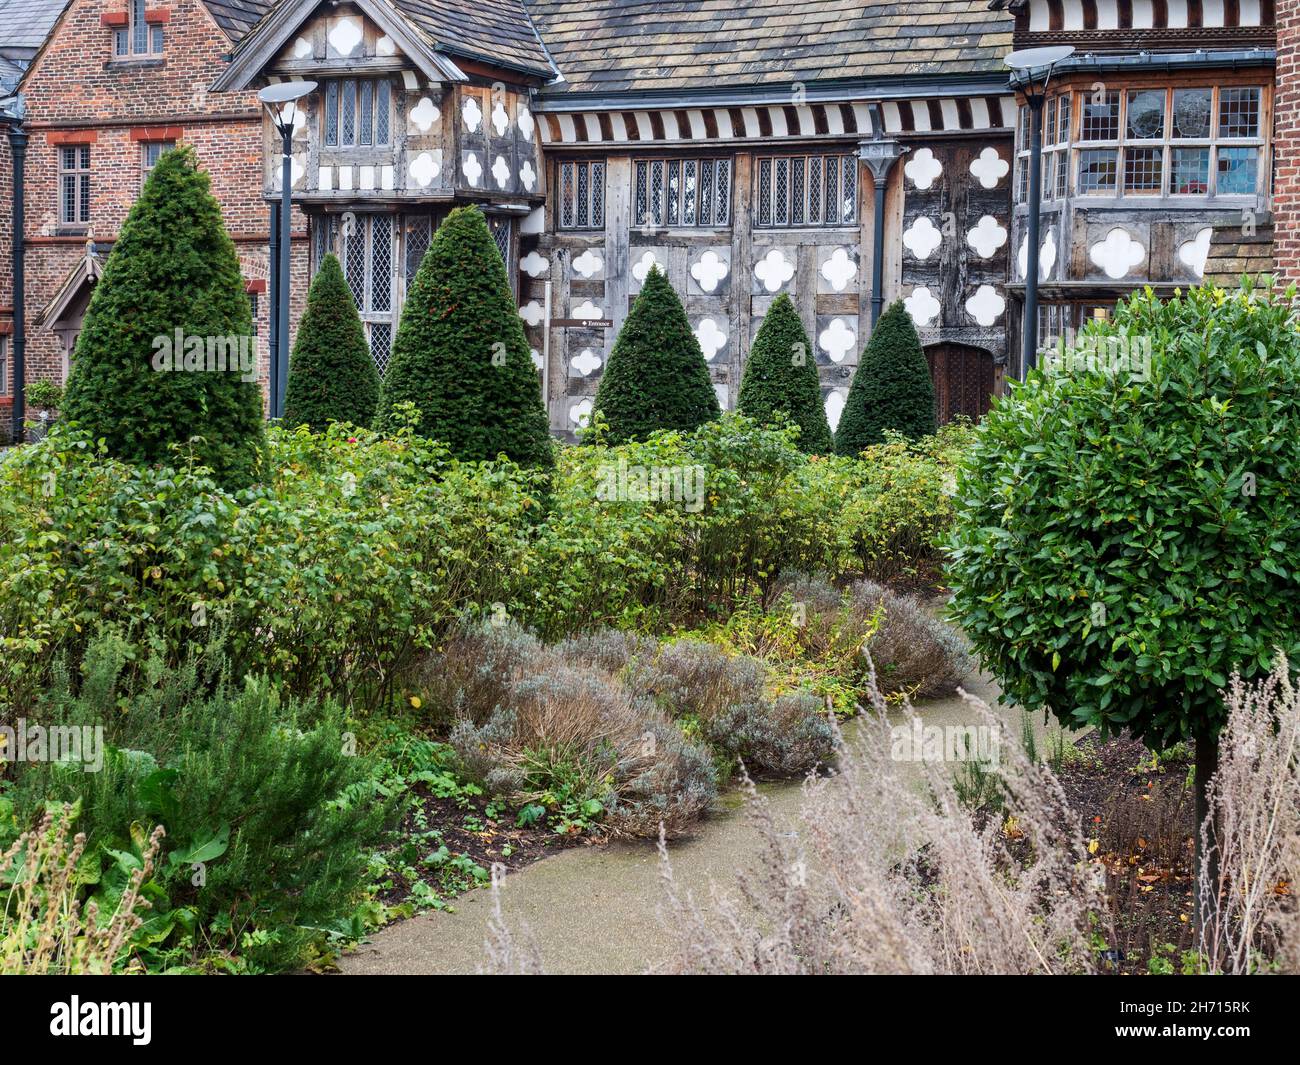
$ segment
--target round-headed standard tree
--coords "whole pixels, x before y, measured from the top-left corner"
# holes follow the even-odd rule
[[[1199,822],[1207,817],[1206,785],[1217,764],[1217,736],[1226,716],[1221,690],[1235,668],[1248,680],[1265,675],[1278,648],[1300,661],[1300,334],[1292,320],[1291,300],[1244,288],[1232,293],[1206,286],[1162,302],[1150,294],[1131,297],[1111,323],[1091,326],[1057,368],[1038,370],[986,415],[960,476],[948,572],[955,615],[1008,698],[1029,710],[1048,706],[1065,725],[1129,731],[1157,751],[1181,739],[1195,743]]]
[[[424,436],[446,442],[455,456],[467,460],[493,460],[502,454],[523,465],[549,466],[555,462],[537,374],[507,278],[504,262],[482,214],[475,206],[454,209],[437,230],[408,293],[381,390],[379,424],[389,428],[399,423],[397,405],[412,402],[421,416],[417,429]]]
[[[865,448],[884,442],[886,429],[897,431],[913,439],[934,433],[936,429],[934,392],[928,364],[910,315],[901,301],[896,301],[881,315],[872,333],[854,377],[835,435],[836,451],[841,455],[856,456]]]
[[[618,335],[600,381],[593,412],[603,415],[609,429],[603,439],[613,444],[644,439],[657,430],[691,431],[720,416],[720,407],[701,348],[689,324],[685,309],[666,277],[656,268],[651,269]]]
[[[380,381],[353,298],[336,257],[332,254],[325,256],[310,286],[306,310],[299,324],[290,363],[285,403],[284,422],[290,426],[305,424],[320,432],[331,422],[346,422],[367,428],[371,424],[379,398]]]
[[[190,148],[179,148],[161,156],[126,218],[90,302],[77,344],[61,413],[64,419],[105,440],[111,455],[134,463],[164,460],[172,444],[190,442],[198,459],[228,488],[243,487],[254,479],[263,437],[261,392],[256,379],[256,348],[252,342],[251,310],[234,245],[223,226],[220,208]]]
[[[738,403],[739,412],[763,424],[793,422],[800,427],[799,448],[809,454],[827,454],[833,452],[833,440],[822,402],[820,382],[810,344],[797,311],[788,295],[783,293],[771,305],[754,340],[742,377]]]

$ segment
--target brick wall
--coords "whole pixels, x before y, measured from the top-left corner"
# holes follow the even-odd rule
[[[142,184],[142,145],[150,140],[168,140],[193,146],[222,208],[225,224],[236,244],[247,282],[267,279],[268,206],[261,197],[261,112],[254,93],[214,94],[206,90],[223,69],[232,45],[199,0],[170,0],[157,6],[167,11],[163,57],[127,60],[114,57],[112,32],[102,16],[125,11],[125,0],[75,0],[25,79],[30,139],[27,161],[27,380],[62,378],[64,353],[58,336],[35,324],[67,276],[84,255],[88,237],[98,245],[112,244]],[[62,145],[88,143],[91,151],[90,227],[88,233],[72,232],[59,221],[58,151]],[[295,211],[294,276],[291,322],[295,324],[305,305],[307,254],[305,219]],[[258,332],[263,381],[267,365],[268,300],[264,292],[258,297]]]
[[[1277,4],[1277,59],[1275,104],[1274,249],[1279,274],[1288,281],[1300,281],[1300,79],[1300,3]]]

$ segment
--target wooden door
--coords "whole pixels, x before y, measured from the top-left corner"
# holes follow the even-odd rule
[[[945,425],[960,414],[977,422],[989,409],[994,392],[995,382],[994,358],[991,353],[979,348],[957,344],[936,344],[927,348],[926,353],[935,390],[936,418],[939,425]]]

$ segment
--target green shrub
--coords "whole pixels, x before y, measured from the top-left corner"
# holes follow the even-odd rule
[[[284,409],[285,426],[307,425],[320,432],[332,422],[344,422],[363,427],[370,426],[378,403],[380,382],[359,315],[337,258],[331,254],[324,257],[309,289],[306,309],[299,325],[290,362]]]
[[[835,449],[822,401],[820,383],[812,347],[792,301],[784,292],[771,305],[754,340],[743,374],[739,392],[738,411],[761,424],[780,424],[791,421],[800,426],[799,447],[806,453],[829,454]]]
[[[1300,645],[1300,586],[1294,560],[1300,553],[1300,514],[1295,487],[1300,477],[1300,344],[1290,300],[1244,289],[1233,294],[1207,286],[1163,301],[1148,292],[1122,304],[1113,322],[1091,326],[1080,341],[1150,350],[1149,374],[1072,359],[1061,368],[1043,368],[996,406],[980,427],[960,480],[949,573],[955,592],[952,609],[1008,697],[1027,709],[1048,706],[1067,724],[1129,730],[1157,750],[1183,738],[1212,737],[1224,720],[1220,690],[1236,667],[1246,680],[1266,675],[1277,647],[1294,658]]]
[[[719,416],[720,408],[704,358],[681,301],[665,276],[656,268],[652,268],[618,335],[602,375],[594,405],[593,424],[598,414],[607,425],[602,438],[613,444],[644,439],[657,430],[690,431]]]
[[[56,432],[51,440],[6,455],[0,469],[0,690],[13,707],[30,706],[60,656],[80,658],[86,640],[100,624],[115,624],[129,637],[137,663],[154,653],[172,665],[220,628],[229,633],[229,651],[235,673],[265,672],[296,696],[328,692],[352,706],[384,707],[419,654],[462,615],[507,598],[518,573],[528,568],[530,515],[538,510],[538,476],[508,464],[462,464],[450,459],[445,448],[405,430],[390,438],[334,426],[326,434],[272,429],[268,437],[274,480],[238,495],[221,491],[201,469],[185,466],[133,467],[105,459],[80,435]]]
[[[103,912],[112,912],[141,856],[152,825],[164,825],[163,851],[143,893],[152,905],[135,945],[155,961],[213,949],[239,957],[254,968],[286,968],[300,964],[309,945],[324,943],[323,929],[342,927],[362,897],[370,849],[378,842],[390,808],[382,801],[351,803],[344,798],[374,772],[368,759],[351,755],[343,735],[343,715],[335,704],[285,702],[264,678],[239,687],[227,682],[215,655],[164,672],[156,662],[148,670],[159,682],[134,684],[122,672],[129,649],[125,641],[107,635],[91,645],[79,694],[60,684],[38,705],[39,719],[48,726],[103,727],[103,769],[86,773],[81,763],[23,763],[6,795],[19,828],[35,822],[49,801],[75,804],[87,842],[84,880]]]
[[[419,433],[447,444],[453,456],[463,460],[492,460],[501,455],[526,466],[551,466],[554,458],[538,377],[511,292],[502,258],[481,211],[474,206],[454,209],[439,227],[412,283],[405,302],[381,394],[379,425],[389,429],[403,424],[402,403],[412,403],[420,414]]]
[[[65,392],[62,386],[50,380],[38,380],[27,385],[25,396],[28,405],[33,408],[49,410],[57,410],[62,404]]]
[[[78,341],[61,413],[95,439],[105,439],[110,455],[136,464],[169,461],[173,444],[187,443],[220,484],[234,489],[253,481],[262,442],[262,400],[257,380],[245,380],[238,351],[251,352],[252,320],[235,247],[223,226],[221,211],[191,148],[181,148],[162,155],[127,216],[92,296]],[[230,351],[210,347],[220,338],[229,340],[236,350],[224,369],[204,368],[207,351],[215,358]],[[171,347],[172,363],[159,370],[153,367],[170,349],[157,346],[159,337]],[[190,349],[195,337],[205,343],[205,355],[195,356]],[[175,350],[177,336],[186,338],[181,350]]]
[[[886,442],[886,432],[892,430],[914,440],[936,431],[933,384],[927,362],[910,315],[901,301],[896,301],[881,316],[873,330],[850,388],[849,395],[836,430],[836,450],[840,455],[857,456],[866,448]]]

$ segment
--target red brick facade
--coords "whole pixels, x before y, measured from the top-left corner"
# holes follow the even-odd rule
[[[1274,127],[1275,147],[1274,200],[1274,249],[1278,273],[1284,280],[1300,282],[1300,80],[1300,2],[1295,0],[1277,4],[1277,59]]]
[[[88,239],[104,250],[115,238],[143,182],[143,151],[148,142],[169,141],[193,145],[202,166],[212,177],[212,192],[222,206],[226,227],[236,244],[249,290],[259,290],[257,329],[263,381],[267,370],[268,302],[266,295],[269,209],[262,197],[261,113],[254,93],[211,94],[207,88],[221,71],[232,44],[200,0],[174,0],[150,9],[150,22],[165,22],[163,56],[144,59],[114,58],[112,17],[125,12],[124,0],[73,0],[24,78],[29,139],[26,173],[26,256],[27,380],[62,380],[65,371],[63,341],[39,321],[44,310],[85,255]],[[72,145],[90,146],[90,225],[80,228],[62,223],[59,212],[59,148]],[[305,302],[307,259],[305,219],[295,211],[291,323],[296,323]],[[7,146],[3,150],[6,182],[9,170]]]

